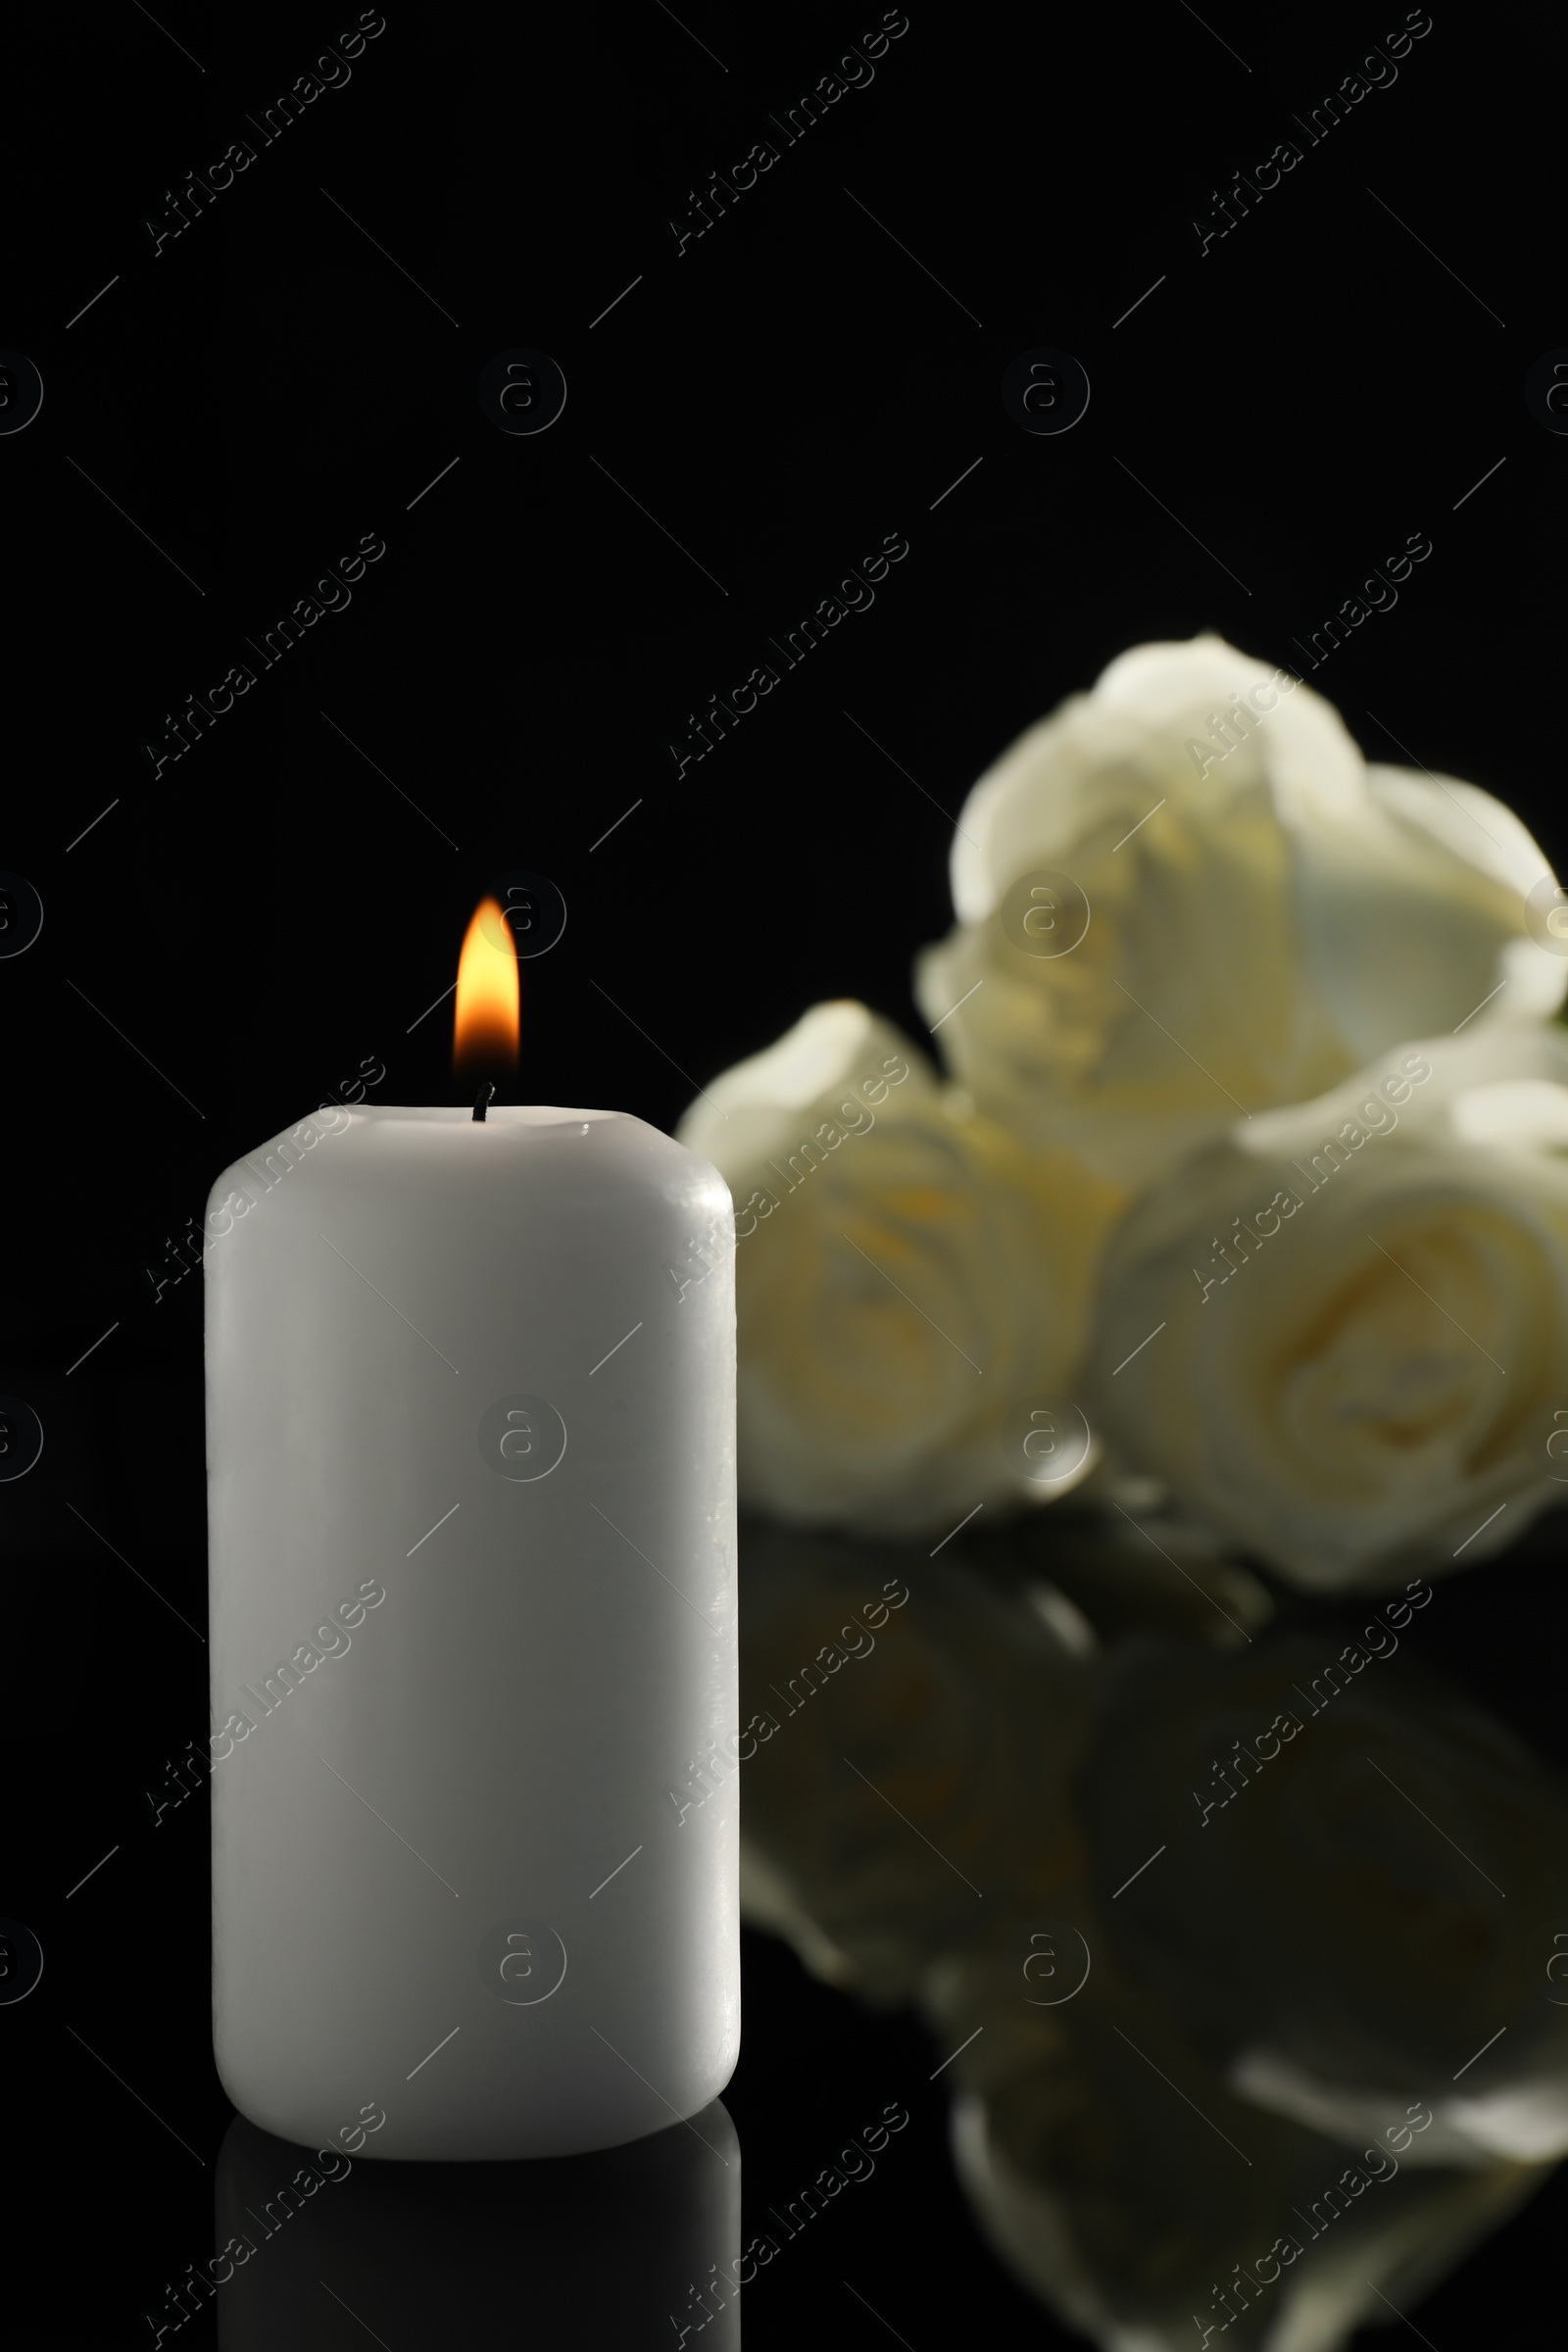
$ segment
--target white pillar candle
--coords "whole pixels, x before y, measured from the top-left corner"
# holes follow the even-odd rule
[[[736,1732],[733,1215],[722,1178],[660,1131],[612,1111],[492,1107],[482,1121],[466,1109],[329,1108],[224,1172],[209,1202],[207,1264],[215,2045],[222,2084],[245,2117],[284,2138],[326,2146],[375,2103],[387,2120],[365,2153],[408,2159],[506,2159],[612,2147],[696,2114],[729,2080],[739,2045],[736,1776],[714,1769],[712,1796],[693,1804],[692,1768]]]

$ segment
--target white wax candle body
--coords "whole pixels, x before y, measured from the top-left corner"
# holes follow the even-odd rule
[[[692,1766],[736,1733],[733,1215],[717,1172],[659,1132],[620,1114],[551,1109],[325,1111],[220,1177],[208,1209],[207,1344],[212,1687],[215,2047],[223,2087],[250,2121],[288,2139],[331,2146],[374,2107],[386,2115],[367,2155],[503,2160],[613,2146],[697,2113],[730,2079],[739,2034],[736,1774],[711,1770],[705,1799]]]

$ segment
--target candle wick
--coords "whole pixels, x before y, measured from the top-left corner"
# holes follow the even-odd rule
[[[487,1105],[494,1097],[496,1090],[494,1082],[486,1082],[480,1086],[476,1093],[472,1114],[473,1122],[482,1123],[486,1120]]]

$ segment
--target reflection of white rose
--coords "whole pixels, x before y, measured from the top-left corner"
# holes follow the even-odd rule
[[[1340,1633],[1279,1638],[1227,1657],[1173,1642],[1117,1645],[1101,1660],[1096,1740],[1072,1773],[1089,1864],[1084,1884],[1053,1888],[1029,1916],[994,1911],[925,1969],[921,2002],[956,2082],[955,2154],[988,2237],[1036,2292],[1109,2352],[1171,2352],[1211,2335],[1253,2352],[1336,2352],[1356,2325],[1411,2306],[1544,2181],[1568,2141],[1568,2017],[1550,2006],[1549,1940],[1537,1925],[1558,1899],[1568,1812],[1563,1791],[1503,1731],[1395,1655],[1414,1603],[1386,1606],[1355,1679],[1324,1671],[1352,1648]],[[1094,1965],[1073,1998],[1046,2007],[1021,1956],[1036,1922],[1085,1937]],[[1268,1732],[1289,1709],[1299,1721],[1286,1740]]]
[[[957,928],[919,959],[916,993],[960,1079],[980,1106],[1031,1138],[1068,1144],[1116,1176],[1139,1179],[1245,1111],[1315,1096],[1400,1040],[1452,1029],[1497,987],[1504,945],[1523,943],[1488,1022],[1558,1004],[1568,967],[1527,939],[1525,896],[1550,869],[1512,812],[1472,785],[1366,763],[1330,704],[1289,676],[1208,636],[1134,648],[1012,746],[973,789],[959,817],[951,861]],[[1040,942],[1076,937],[1082,910],[1059,886],[1028,917],[1037,939],[1024,939],[1012,894],[1045,872],[1062,877],[1088,900],[1088,929],[1068,953],[1040,955]]]
[[[1226,2148],[1167,2150],[1162,2164],[1091,2171],[1083,2159],[1107,2138],[1136,2144],[1166,2124],[1172,2095],[1133,2053],[1106,2040],[1103,2075],[1083,2067],[1080,2047],[1066,2064],[1015,2082],[1000,2104],[969,2094],[954,2110],[955,2164],[987,2238],[1020,2278],[1071,2327],[1096,2340],[1104,2352],[1183,2352],[1221,2339],[1238,2352],[1342,2352],[1355,2330],[1408,2312],[1549,2179],[1552,2166],[1497,2163],[1484,2171],[1380,2174],[1377,2166],[1346,2161],[1347,2148],[1278,2127],[1273,2199],[1243,2198],[1219,2174]],[[1296,2215],[1339,2183],[1357,2198],[1315,2242]],[[1115,2101],[1120,2119],[1115,2132],[1096,2134],[1088,2117]]]
[[[1275,1615],[1276,1600],[1256,1575],[1226,1554],[1211,1529],[1187,1518],[1163,1512],[1125,1483],[1121,1491],[1132,1497],[1107,1509],[1088,1510],[1078,1507],[1093,1494],[1098,1475],[1078,1490],[1069,1510],[1027,1521],[1014,1532],[1012,1546],[1021,1566],[1027,1560],[1026,1586],[1039,1608],[1041,1584],[1065,1595],[1097,1637],[1109,1642],[1138,1631],[1173,1636],[1225,1648],[1242,1646]]]
[[[1418,1567],[1441,1573],[1494,1552],[1548,1503],[1568,1498],[1560,1434],[1568,1409],[1568,1046],[1554,1028],[1523,1027],[1401,1050],[1320,1101],[1236,1123],[1224,1145],[1195,1159],[1134,1208],[1107,1251],[1087,1397],[1090,1413],[1134,1464],[1161,1476],[1186,1502],[1299,1584],[1322,1590],[1388,1588]]]
[[[874,1999],[910,1998],[931,1956],[979,1933],[984,1918],[1054,1901],[1083,1874],[1083,1850],[1065,1802],[1066,1775],[1085,1739],[1093,1671],[1041,1614],[917,1550],[851,1543],[755,1522],[742,1528],[741,1716],[756,1746],[741,1769],[742,1898],[749,1921],[785,1935],[815,1973]]]
[[[897,1031],[856,1003],[816,1005],[777,1045],[718,1077],[683,1117],[680,1139],[723,1173],[736,1201],[739,1468],[742,1500],[789,1519],[856,1526],[874,1532],[943,1531],[979,1503],[1064,1491],[1064,1484],[1037,1489],[1005,1448],[1017,1416],[1065,1396],[1085,1343],[1095,1254],[1119,1200],[1064,1154],[1029,1153],[933,1079],[929,1066]]]
[[[1421,1583],[1399,1599],[1311,1634],[1271,1635],[1243,1655],[1216,1656],[1151,1642],[1127,1649],[1104,1677],[1098,1742],[1077,1782],[1102,1912],[1118,1964],[1164,2008],[1234,2093],[1350,2145],[1379,2140],[1415,2168],[1549,2160],[1568,2154],[1568,2009],[1552,2005],[1550,1922],[1568,1920],[1568,1791],[1489,1716],[1467,1704],[1407,1653],[1405,1631],[1440,1600]],[[1162,1860],[1121,1889],[1131,1851],[1159,1846]]]
[[[1188,1641],[1135,1641],[1086,1652],[990,1581],[908,1552],[770,1527],[743,1532],[742,1711],[751,1750],[739,1770],[749,1918],[787,1936],[808,1967],[871,2000],[918,1999],[955,2095],[957,2167],[987,2235],[1032,2289],[1107,2352],[1173,2352],[1210,2332],[1247,2352],[1336,2352],[1387,2295],[1404,2312],[1547,2178],[1568,2112],[1561,2062],[1568,2027],[1546,1968],[1567,1822],[1562,1790],[1498,1730],[1398,1656],[1398,1635],[1433,1592],[1383,1605],[1365,1634],[1269,1635],[1229,1653]],[[1292,1740],[1261,1736],[1288,1706],[1301,1719]],[[1049,1552],[1049,1521],[1032,1525],[1024,1553]],[[1210,1801],[1219,1759],[1234,1793]]]

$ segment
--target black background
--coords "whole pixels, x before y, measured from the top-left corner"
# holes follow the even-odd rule
[[[946,929],[949,820],[995,753],[1128,644],[1208,628],[1280,664],[1412,532],[1434,553],[1315,677],[1369,754],[1488,785],[1560,857],[1559,597],[1548,558],[1568,450],[1526,413],[1526,368],[1567,338],[1554,245],[1562,39],[1539,13],[1437,13],[1387,87],[1312,148],[1293,125],[1404,13],[1031,11],[920,6],[862,87],[790,148],[769,125],[882,12],[664,10],[390,12],[341,87],[266,148],[245,124],[358,13],[187,10],[45,13],[15,40],[3,155],[10,238],[0,335],[43,372],[43,412],[0,452],[7,522],[10,753],[1,861],[42,893],[44,932],[0,977],[6,1046],[6,1270],[0,1382],[43,1416],[44,1458],[1,1498],[8,1806],[1,1906],[43,1939],[44,1983],[1,2021],[15,2242],[51,2248],[45,2342],[134,2343],[167,2279],[210,2251],[212,2162],[229,2113],[209,2056],[205,1802],[199,1794],[155,1828],[143,1791],[207,1725],[199,1277],[153,1289],[219,1169],[377,1061],[376,1102],[453,1101],[448,1003],[462,930],[492,875],[524,866],[554,877],[570,908],[562,945],[523,971],[522,1099],[615,1105],[668,1128],[701,1083],[828,996],[861,996],[921,1036],[907,985],[911,952]],[[749,1936],[745,2056],[728,2096],[759,2210],[895,2096],[916,2116],[900,2159],[745,2298],[748,2342],[883,2338],[841,2283],[848,2278],[917,2352],[954,2334],[1064,2342],[983,2251],[949,2173],[935,2056],[912,2024],[868,2018]],[[710,757],[678,776],[666,744],[892,532],[908,557]],[[387,542],[353,593],[179,760],[156,773],[144,747],[367,532]],[[1564,2210],[1556,2183],[1421,2312],[1422,2332],[1446,2348],[1512,2304]],[[1002,410],[1003,368],[1040,344],[1077,355],[1094,397],[1067,436],[1026,436]],[[503,436],[478,409],[479,369],[514,344],[553,354],[570,390],[549,433]],[[762,136],[784,149],[770,172],[679,256],[665,220]],[[1303,161],[1201,257],[1189,221],[1286,136]],[[144,220],[241,135],[258,160],[156,256]],[[1504,1564],[1500,1635],[1541,1660],[1558,1633],[1549,1575]]]

